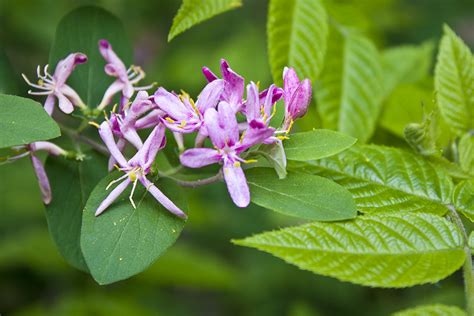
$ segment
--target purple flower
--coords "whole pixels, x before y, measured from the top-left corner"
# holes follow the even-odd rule
[[[38,180],[43,202],[48,205],[51,202],[52,198],[50,183],[41,160],[36,156],[36,152],[40,151],[44,151],[54,156],[67,155],[67,152],[58,146],[50,142],[43,141],[39,141],[27,145],[21,146],[16,147],[15,149],[20,150],[27,150],[24,152],[16,156],[8,158],[6,162],[12,162],[29,155],[31,159],[36,176]]]
[[[135,85],[145,77],[144,71],[139,67],[133,65],[127,69],[123,62],[112,49],[112,45],[106,40],[99,40],[99,51],[107,63],[104,69],[107,75],[117,78],[109,87],[104,94],[103,98],[97,108],[102,111],[111,102],[114,95],[120,92],[122,93],[121,103],[120,101],[121,108],[130,100],[133,95],[134,91],[145,90],[152,88],[153,84],[148,86],[140,87],[135,87]]]
[[[97,209],[95,215],[98,216],[108,208],[131,183],[132,189],[129,199],[133,207],[136,208],[133,198],[133,194],[135,190],[138,181],[149,191],[156,200],[172,213],[183,218],[187,217],[185,213],[180,209],[168,198],[146,177],[150,170],[152,164],[159,150],[164,147],[166,142],[165,135],[165,127],[161,124],[156,126],[146,140],[143,145],[131,159],[127,161],[118,147],[114,139],[112,129],[108,122],[103,122],[99,128],[99,134],[113,157],[117,162],[121,171],[126,172],[123,176],[111,182],[107,187],[108,190],[114,183],[120,182],[102,202]]]
[[[235,112],[241,111],[242,105],[242,100],[244,92],[245,84],[244,78],[235,72],[231,69],[228,63],[225,59],[221,59],[221,68],[222,78],[224,82],[224,90],[221,96],[220,100],[228,103]],[[203,67],[202,71],[204,75],[209,82],[213,82],[219,78],[207,67]]]
[[[211,108],[206,111],[204,118],[207,130],[215,149],[207,148],[196,148],[187,150],[180,156],[180,160],[183,165],[192,168],[197,168],[216,163],[223,163],[223,169],[224,179],[226,183],[231,197],[235,204],[240,207],[246,207],[250,201],[250,194],[244,173],[240,165],[241,162],[247,162],[239,155],[250,147],[262,142],[273,134],[275,130],[264,126],[256,126],[256,128],[250,128],[245,131],[242,137],[240,137],[238,125],[234,111],[228,103],[223,101],[218,105],[218,110]]]
[[[283,96],[285,104],[285,114],[284,129],[289,131],[294,121],[295,120],[305,115],[309,104],[311,100],[312,89],[310,79],[305,79],[300,81],[294,69],[292,68],[285,67],[283,72],[284,88],[284,94]]]
[[[55,99],[58,99],[59,107],[64,113],[68,114],[72,112],[75,106],[86,108],[86,106],[81,99],[75,90],[74,90],[65,83],[75,68],[76,65],[85,63],[87,60],[87,56],[81,53],[69,54],[65,59],[59,61],[52,76],[48,71],[48,65],[45,66],[42,75],[40,66],[37,67],[37,75],[39,79],[36,84],[30,82],[28,78],[23,74],[22,75],[25,81],[32,87],[42,91],[33,91],[29,90],[28,93],[32,95],[46,95],[48,96],[45,102],[44,107],[45,111],[50,115],[52,114],[55,103]]]

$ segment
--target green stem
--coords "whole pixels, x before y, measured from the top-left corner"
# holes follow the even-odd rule
[[[221,170],[215,175],[211,177],[203,179],[199,179],[194,181],[189,181],[181,180],[158,171],[158,176],[171,179],[181,186],[186,187],[194,188],[210,184],[217,182],[223,179],[223,175]]]
[[[472,253],[469,245],[469,241],[467,233],[461,219],[458,214],[456,210],[452,205],[448,205],[450,212],[451,217],[456,225],[461,231],[463,235],[464,243],[464,249],[466,256],[463,268],[464,284],[465,288],[466,304],[466,311],[469,316],[474,316],[474,275],[472,257]]]

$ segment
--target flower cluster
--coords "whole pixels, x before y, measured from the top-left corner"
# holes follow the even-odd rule
[[[173,214],[185,218],[185,213],[163,194],[149,178],[151,167],[157,154],[166,144],[166,128],[173,133],[180,149],[180,162],[184,167],[197,168],[213,164],[223,165],[221,171],[231,197],[237,206],[246,207],[250,201],[250,193],[241,163],[253,162],[245,159],[253,147],[262,144],[280,144],[286,138],[295,120],[305,114],[311,98],[311,82],[307,79],[300,81],[294,69],[286,67],[283,72],[283,89],[273,84],[263,91],[259,91],[259,84],[251,82],[246,85],[243,77],[231,69],[227,61],[221,60],[221,78],[205,67],[201,70],[208,82],[195,101],[185,91],[178,94],[160,87],[150,96],[146,91],[154,86],[135,86],[146,76],[141,68],[133,65],[127,68],[107,40],[100,40],[98,49],[106,62],[105,73],[115,79],[105,92],[96,109],[102,111],[119,95],[119,108],[115,107],[102,123],[96,124],[99,134],[109,153],[109,171],[115,167],[125,174],[108,184],[107,189],[118,183],[96,210],[96,215],[100,215],[117,199],[128,186],[132,186],[130,201],[134,208],[133,194],[138,182],[161,204]],[[43,108],[52,115],[56,98],[62,112],[69,114],[77,107],[83,110],[88,109],[79,96],[66,82],[76,66],[87,61],[87,56],[74,52],[58,63],[53,75],[48,73],[48,67],[38,68],[38,83],[33,83],[24,75],[27,84],[41,91],[28,91],[34,95],[48,95]],[[49,203],[51,199],[49,184],[44,168],[34,154],[37,150],[44,150],[53,155],[68,155],[66,151],[49,142],[38,142],[23,147],[27,151],[10,159],[14,160],[30,154],[42,189],[44,202]],[[271,126],[279,99],[284,99],[285,119],[277,123],[278,127]],[[183,143],[183,134],[195,133],[195,148],[185,149]],[[125,158],[124,151],[127,146],[136,150],[130,158]],[[144,140],[141,136],[143,129],[152,130]],[[212,143],[212,147],[204,146]]]

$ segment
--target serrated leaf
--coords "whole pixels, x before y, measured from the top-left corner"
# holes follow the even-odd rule
[[[459,162],[464,171],[471,173],[474,173],[474,135],[470,132],[465,134],[461,137],[458,147],[459,157]]]
[[[386,49],[382,53],[382,62],[384,77],[384,90],[385,96],[389,94],[401,83],[415,83],[427,77],[431,68],[434,46],[432,42],[427,42],[420,45],[405,45]]]
[[[302,161],[315,160],[331,156],[345,150],[353,145],[357,141],[355,138],[330,130],[319,129],[313,131],[291,134],[289,139],[283,142],[287,159],[291,160]]]
[[[325,53],[326,53],[328,30],[328,18],[324,7],[321,0],[271,0],[269,6],[267,28],[269,59],[274,80],[277,84],[281,85],[282,81],[282,71],[285,66],[294,67],[300,76],[306,78],[310,78],[313,83],[317,79],[323,68]]]
[[[54,66],[61,59],[73,52],[81,52],[87,55],[88,59],[87,63],[81,65],[76,68],[68,80],[68,84],[74,88],[89,107],[93,108],[97,106],[101,100],[106,89],[115,80],[111,77],[106,75],[104,71],[105,61],[99,52],[98,43],[100,39],[107,39],[112,45],[114,50],[128,67],[131,63],[132,50],[121,21],[116,17],[107,11],[98,7],[90,6],[85,6],[72,11],[63,18],[58,25],[53,46],[50,53],[49,63]]]
[[[439,304],[434,304],[432,305],[424,305],[400,311],[391,315],[394,316],[467,316],[466,312],[458,307],[454,306],[450,306]]]
[[[458,183],[456,186],[453,193],[453,201],[454,205],[457,210],[462,212],[464,216],[465,216],[473,222],[474,222],[474,180],[468,180]]]
[[[157,202],[141,185],[137,186],[134,197],[137,208],[133,208],[128,198],[131,188],[127,189],[103,214],[97,217],[94,215],[97,208],[109,192],[105,189],[108,183],[122,175],[116,171],[103,179],[94,189],[90,195],[83,212],[81,235],[81,246],[89,271],[99,284],[108,284],[128,278],[146,269],[176,241],[182,231],[185,221],[173,215]],[[186,209],[183,195],[179,188],[170,180],[163,179],[155,183],[170,199],[182,208]]]
[[[29,144],[36,141],[41,141],[51,139],[60,136],[60,131],[59,127],[56,123],[44,110],[40,104],[30,99],[9,95],[0,94],[0,148],[12,147],[18,145]]]
[[[321,76],[318,87],[315,92],[318,104],[318,111],[322,121],[323,128],[334,129],[357,138],[362,143],[367,142],[374,132],[381,109],[383,93],[382,80],[382,68],[379,54],[373,43],[366,38],[353,32],[346,32],[342,36],[336,29],[331,29],[328,51],[325,63],[325,68]]]
[[[194,26],[219,14],[241,6],[243,2],[240,0],[183,0],[183,1],[176,15],[173,20],[173,23],[168,35],[168,42],[181,33]]]
[[[434,283],[445,278],[460,268],[465,260],[462,235],[456,226],[442,217],[420,213],[414,214],[407,213],[403,214],[388,214],[360,216],[350,221],[331,223],[316,222],[304,225],[261,234],[235,241],[236,244],[255,248],[272,254],[302,269],[311,271],[317,274],[334,277],[340,280],[368,286],[383,287],[405,287],[428,283]]]
[[[453,186],[452,181],[444,169],[436,167],[427,160],[421,157],[399,149],[373,145],[355,146],[335,156],[296,166],[298,170],[326,177],[335,181],[350,191],[357,205],[357,209],[364,213],[387,212],[427,212],[442,215],[446,213],[447,209],[445,205],[450,203]]]
[[[62,158],[58,158],[51,156],[47,160],[45,168],[49,177],[53,198],[50,204],[46,206],[46,217],[50,233],[60,253],[68,263],[76,268],[84,271],[88,271],[80,246],[80,237],[83,213],[82,212],[91,192],[96,185],[107,173],[107,162],[105,158],[93,152],[89,152],[83,161],[67,161]]]
[[[289,173],[286,178],[281,180],[268,168],[254,168],[245,172],[251,193],[251,201],[258,205],[283,214],[312,220],[329,221],[340,220],[354,218],[357,212],[350,193],[340,186],[333,182],[327,179],[313,175]]]
[[[449,27],[444,25],[444,34],[441,41],[435,71],[435,86],[437,93],[437,99],[441,114],[454,131],[459,134],[466,132],[474,127],[474,59],[469,48]]]

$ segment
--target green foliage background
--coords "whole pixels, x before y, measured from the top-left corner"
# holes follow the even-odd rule
[[[0,169],[0,313],[11,315],[249,315],[383,315],[415,305],[438,303],[461,306],[463,301],[461,274],[456,274],[436,284],[398,290],[365,288],[312,274],[287,265],[281,260],[253,250],[231,245],[228,240],[303,222],[254,206],[244,209],[234,207],[221,184],[188,191],[192,216],[177,244],[147,271],[128,280],[109,286],[99,286],[89,276],[68,266],[60,256],[49,237],[39,192],[29,160],[25,159]],[[170,89],[184,89],[195,95],[205,82],[199,68],[205,64],[217,70],[220,57],[225,57],[238,72],[265,85],[271,83],[271,72],[268,62],[265,28],[267,15],[267,0],[244,1],[244,7],[216,17],[184,33],[167,43],[168,32],[174,15],[181,2],[176,0],[151,1],[146,0],[58,1],[54,0],[0,0],[0,92],[25,94],[27,89],[19,74],[32,75],[37,63],[46,63],[57,23],[67,12],[82,4],[98,4],[122,18],[135,50],[134,63],[143,66],[149,77]],[[470,0],[365,0],[327,0],[347,8],[341,19],[367,32],[380,48],[401,44],[417,44],[427,40],[440,38],[443,22],[448,23],[470,46],[474,46],[474,3]],[[403,143],[393,127],[378,128],[376,142],[393,145]],[[314,108],[302,122],[302,126],[314,126],[317,117]]]

